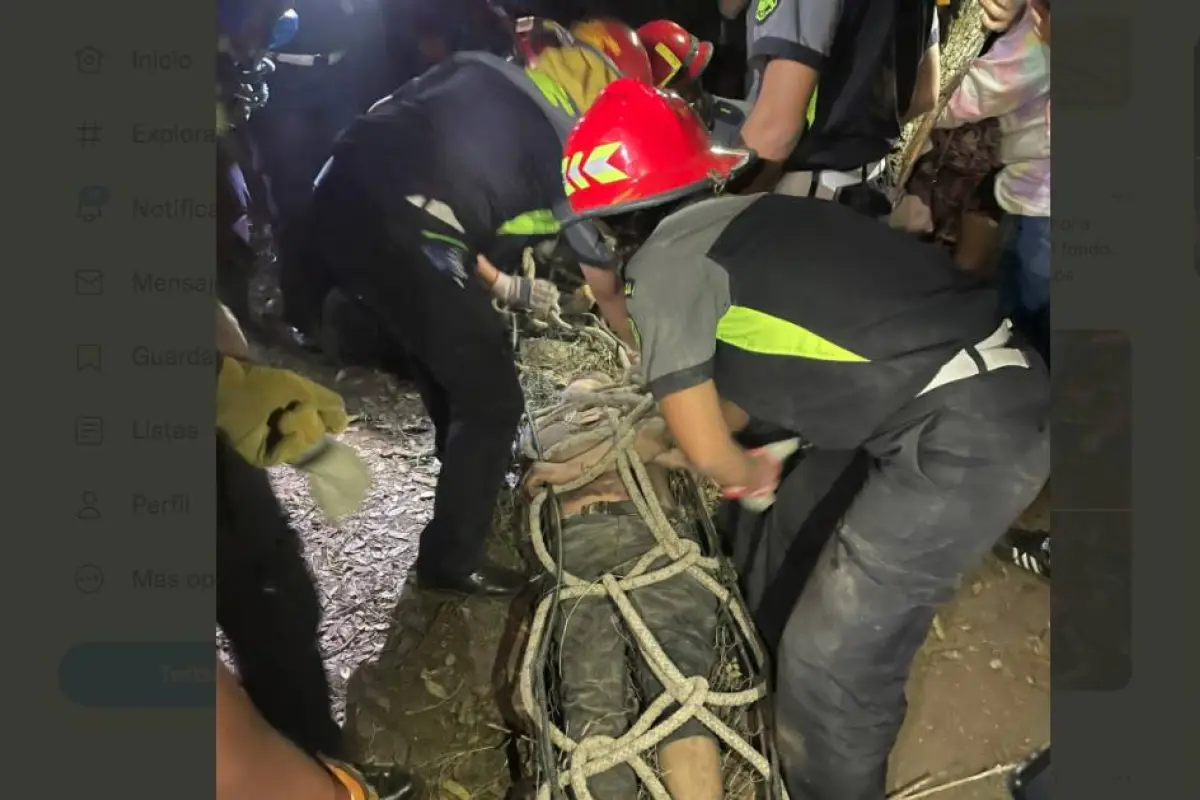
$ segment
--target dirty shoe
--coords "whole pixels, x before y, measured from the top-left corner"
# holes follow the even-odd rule
[[[322,762],[334,777],[338,781],[345,787],[350,800],[421,800],[424,796],[424,791],[415,776],[404,770],[373,767],[367,768],[358,768],[344,762],[322,757]]]
[[[1008,533],[994,546],[993,551],[997,557],[1032,573],[1048,579],[1051,578],[1050,537],[1047,533],[1012,530]]]

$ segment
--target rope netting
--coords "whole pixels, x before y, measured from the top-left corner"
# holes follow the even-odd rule
[[[755,630],[743,607],[718,577],[720,560],[704,556],[698,543],[678,536],[655,493],[645,465],[633,445],[639,426],[656,412],[653,398],[628,378],[591,391],[572,391],[558,404],[534,414],[529,424],[539,427],[574,419],[586,411],[601,417],[541,455],[550,462],[556,454],[586,445],[612,444],[607,453],[579,477],[551,488],[541,488],[531,501],[528,515],[531,543],[541,565],[549,574],[561,576],[557,592],[540,600],[532,622],[520,669],[519,692],[525,709],[535,709],[535,676],[544,667],[539,658],[556,602],[605,597],[616,607],[643,660],[665,688],[619,738],[595,735],[573,740],[548,716],[530,715],[569,764],[556,778],[559,789],[570,788],[577,800],[593,800],[586,780],[622,764],[629,765],[653,800],[671,800],[671,796],[647,759],[650,752],[692,718],[709,729],[728,749],[742,758],[766,781],[772,778],[771,762],[713,710],[752,706],[766,695],[766,685],[760,681],[747,690],[727,692],[713,690],[706,675],[684,675],[669,657],[629,597],[629,593],[684,575],[711,591],[729,611],[740,636],[748,644],[757,663],[764,663]],[[608,572],[597,581],[584,580],[565,570],[552,556],[542,521],[542,510],[556,492],[568,492],[582,487],[615,469],[639,514],[654,535],[655,543],[622,578]],[[548,800],[554,791],[550,782],[539,786],[538,800]]]

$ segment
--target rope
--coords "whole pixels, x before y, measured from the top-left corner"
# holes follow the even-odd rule
[[[987,31],[980,22],[981,12],[978,0],[967,0],[958,11],[947,30],[942,51],[943,56],[953,53],[961,57],[961,61],[948,70],[943,70],[939,95],[935,108],[907,126],[901,135],[901,142],[893,152],[891,171],[895,178],[893,189],[893,202],[898,202],[903,197],[906,185],[921,154],[921,150],[935,128],[950,100],[982,49],[987,37]],[[956,48],[950,49],[952,38]]]
[[[629,600],[628,592],[654,585],[683,574],[700,583],[728,607],[743,638],[750,643],[759,664],[764,660],[755,631],[741,603],[729,602],[732,594],[715,576],[720,566],[718,559],[703,556],[697,543],[678,537],[654,493],[646,468],[633,446],[638,424],[654,410],[654,399],[632,385],[617,385],[574,395],[537,415],[531,424],[545,424],[594,407],[603,410],[604,437],[614,444],[605,457],[576,479],[555,488],[556,492],[568,492],[586,485],[615,467],[633,504],[654,535],[656,543],[622,579],[608,573],[597,582],[584,581],[557,564],[547,548],[540,513],[551,492],[545,488],[532,499],[529,510],[530,537],[537,558],[548,573],[562,575],[557,595],[560,601],[589,597],[606,597],[615,605],[650,669],[665,689],[620,738],[589,736],[575,742],[550,720],[531,715],[557,748],[570,756],[568,769],[559,776],[556,788],[545,782],[539,787],[538,800],[549,800],[553,789],[570,787],[578,800],[593,800],[586,779],[624,763],[630,766],[654,800],[671,800],[670,795],[643,756],[692,718],[699,720],[730,749],[746,760],[765,779],[771,779],[771,763],[709,709],[751,705],[767,695],[764,682],[741,692],[714,692],[704,677],[682,675]],[[519,690],[524,707],[534,709],[534,674],[541,668],[537,656],[548,626],[552,596],[538,603],[520,669]],[[589,442],[597,432],[591,428],[567,440],[577,446],[584,436]],[[662,717],[674,702],[680,706],[666,718]],[[664,557],[668,564],[652,570],[651,566]],[[551,449],[561,451],[566,442]]]
[[[601,346],[615,349],[621,367],[626,371],[630,370],[632,362],[631,355],[628,349],[600,318],[593,314],[580,315],[582,324],[574,325],[563,318],[557,309],[541,317],[532,315],[524,315],[526,324],[536,331],[545,333],[554,330],[583,334],[597,340]],[[532,247],[525,249],[522,255],[521,276],[532,281],[536,276],[536,262],[534,256],[534,251]],[[498,299],[493,299],[492,305],[497,312],[508,317],[515,317],[514,312],[504,307]]]

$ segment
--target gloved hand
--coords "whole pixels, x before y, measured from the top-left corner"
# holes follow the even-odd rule
[[[326,436],[310,451],[294,461],[293,466],[305,473],[308,478],[310,493],[314,502],[330,522],[335,522],[358,509],[370,488],[372,480],[370,470],[352,447]]]
[[[763,513],[775,503],[775,491],[778,487],[783,462],[799,449],[800,441],[797,437],[775,442],[747,452],[754,465],[753,471],[756,479],[754,485],[747,487],[728,487],[723,490],[722,495],[729,499],[737,499],[745,509],[757,513]]]
[[[533,279],[501,273],[492,287],[493,295],[510,308],[516,310],[530,311],[538,315],[548,315],[559,311],[559,291],[553,282],[542,279]]]
[[[217,391],[217,427],[246,461],[258,467],[266,467],[293,461],[314,448],[327,433],[341,433],[349,423],[343,401],[339,395],[291,371],[246,363],[230,358],[223,358]]]

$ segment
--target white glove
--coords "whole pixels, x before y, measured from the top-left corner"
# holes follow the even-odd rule
[[[559,291],[553,282],[542,279],[533,279],[501,273],[492,287],[493,295],[501,302],[513,310],[530,311],[538,315],[549,315],[559,311]]]
[[[304,456],[292,463],[294,467],[305,473],[308,478],[310,493],[314,502],[330,522],[335,522],[357,510],[370,489],[372,481],[370,470],[353,448],[327,436],[320,444]]]

